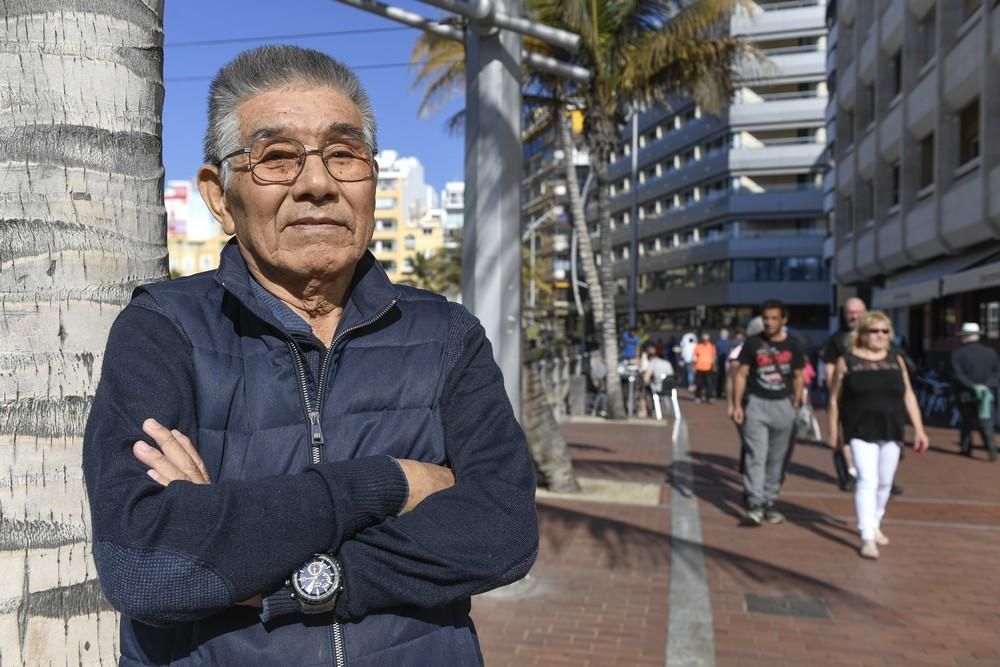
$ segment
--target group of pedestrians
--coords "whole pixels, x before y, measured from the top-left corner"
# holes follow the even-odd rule
[[[748,525],[777,524],[786,520],[776,505],[796,437],[804,435],[796,420],[811,415],[806,387],[814,383],[829,389],[827,444],[831,450],[839,488],[854,494],[861,556],[875,560],[890,538],[880,529],[890,497],[903,491],[893,480],[902,455],[905,428],[911,426],[914,452],[921,454],[930,447],[911,377],[917,367],[896,340],[891,319],[882,311],[868,311],[863,300],[851,297],[841,308],[841,326],[820,349],[818,374],[799,340],[788,331],[788,310],[780,300],[764,301],[757,316],[731,337],[722,329],[714,342],[710,333],[686,334],[677,345],[667,344],[676,359],[678,383],[688,385],[696,402],[710,403],[715,397],[726,397],[728,415],[738,428],[741,442],[740,465],[745,506],[744,520]],[[982,333],[977,323],[965,322],[957,333],[962,345],[950,355],[950,372],[961,419],[959,445],[962,454],[972,456],[973,435],[978,433],[991,461],[998,459],[994,433],[1000,375],[1000,354],[979,341]],[[627,351],[636,356],[647,398],[654,383],[675,375],[675,370],[653,343],[639,351],[639,338],[632,329],[622,337]],[[821,439],[818,422],[812,417],[816,440]]]

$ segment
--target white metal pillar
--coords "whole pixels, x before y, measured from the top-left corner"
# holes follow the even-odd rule
[[[463,237],[462,295],[464,304],[480,319],[493,346],[494,356],[503,374],[506,390],[517,417],[521,416],[521,244],[520,240],[521,148],[521,39],[518,33],[484,26],[476,21],[471,21],[466,33],[466,99],[465,146],[465,219]],[[520,15],[520,0],[500,0],[494,4],[497,10],[512,15]]]

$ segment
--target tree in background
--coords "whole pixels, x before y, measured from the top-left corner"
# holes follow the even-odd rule
[[[412,259],[412,270],[405,282],[409,282],[418,287],[444,295],[451,299],[455,298],[460,294],[461,286],[461,258],[462,254],[461,245],[455,246],[446,246],[433,253],[417,252]]]
[[[727,22],[736,6],[751,4],[740,0],[693,0],[686,4],[665,0],[525,0],[524,11],[532,20],[582,35],[580,50],[572,54],[527,38],[524,47],[588,68],[592,75],[589,83],[557,82],[543,75],[533,75],[527,86],[526,100],[550,99],[566,155],[570,155],[568,128],[562,110],[577,107],[585,117],[584,137],[597,187],[600,266],[586,247],[591,242],[572,160],[567,160],[567,180],[573,223],[581,243],[582,263],[608,374],[609,417],[622,418],[626,414],[618,369],[618,333],[616,324],[614,263],[610,218],[608,164],[620,141],[621,130],[633,111],[647,105],[666,103],[669,95],[690,95],[707,110],[718,110],[731,98],[736,70],[744,57],[755,52],[744,41],[727,35]],[[464,80],[464,46],[427,34],[420,37],[411,58],[419,66],[415,85],[427,85],[422,110],[430,110],[449,95],[461,91]]]
[[[80,462],[84,424],[98,382],[108,329],[136,285],[163,278],[168,274],[161,152],[163,5],[159,0],[73,3],[35,0],[4,3],[0,65],[5,83],[0,118],[2,173],[0,180],[0,302],[3,308],[0,344],[0,458],[5,464],[0,502],[0,659],[5,664],[117,664],[117,617],[103,597],[92,565],[90,519]]]

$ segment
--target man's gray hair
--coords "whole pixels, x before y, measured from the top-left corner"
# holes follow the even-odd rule
[[[221,157],[240,148],[240,130],[236,109],[243,102],[258,94],[281,87],[302,84],[328,87],[343,94],[357,106],[363,121],[362,131],[364,139],[374,156],[377,152],[376,121],[370,100],[357,75],[341,63],[320,51],[289,45],[265,45],[241,53],[221,69],[212,82],[209,94],[209,121],[204,142],[204,158],[206,163],[217,164]],[[229,167],[223,163],[221,170],[223,185],[228,183]]]

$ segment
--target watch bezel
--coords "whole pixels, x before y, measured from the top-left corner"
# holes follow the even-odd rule
[[[315,554],[312,558],[295,571],[290,578],[290,583],[294,596],[303,603],[311,605],[319,605],[329,602],[340,590],[342,583],[342,573],[339,561],[327,554]],[[328,566],[333,574],[332,584],[326,592],[316,595],[307,592],[301,588],[298,578],[300,572],[316,561],[320,561]]]

